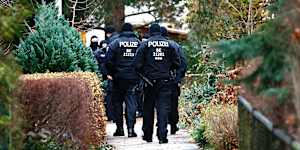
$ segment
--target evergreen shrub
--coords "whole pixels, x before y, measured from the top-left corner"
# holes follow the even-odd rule
[[[22,68],[24,73],[33,73],[56,72],[61,72],[84,71],[97,71],[97,65],[94,57],[91,50],[85,47],[82,42],[79,34],[75,28],[69,26],[69,23],[62,17],[57,15],[58,13],[57,9],[52,5],[41,5],[38,9],[37,14],[35,18],[35,27],[34,31],[27,36],[20,44],[17,49],[15,53],[17,60],[18,64],[20,64]]]

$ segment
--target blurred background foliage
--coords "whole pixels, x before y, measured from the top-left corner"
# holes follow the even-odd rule
[[[242,0],[188,0],[188,7],[190,11],[187,21],[189,23],[191,30],[191,38],[198,43],[206,44],[210,42],[215,42],[222,39],[236,39],[248,34],[250,34],[267,19],[268,15],[268,11],[265,9],[268,5],[267,1],[263,0],[252,0],[250,5],[250,1]]]
[[[125,21],[125,17],[129,16],[133,16],[137,13],[129,14],[125,15],[125,6],[131,6],[139,10],[137,14],[149,14],[153,16],[156,21],[162,21],[176,23],[179,27],[184,22],[176,20],[177,17],[181,15],[185,8],[186,3],[182,0],[171,0],[173,1],[165,0],[76,0],[78,1],[70,0],[63,0],[63,13],[65,17],[69,21],[75,20],[75,26],[78,25],[83,24],[87,25],[91,27],[98,28],[103,24],[108,25],[113,25],[120,32],[121,26]]]
[[[221,60],[230,66],[233,66],[240,62],[248,62],[255,61],[248,67],[251,71],[244,75],[241,81],[257,94],[263,96],[267,96],[275,98],[278,103],[282,105],[280,111],[284,112],[284,105],[288,102],[292,102],[294,106],[290,106],[289,110],[296,109],[292,113],[280,116],[286,120],[290,116],[295,116],[296,120],[293,124],[287,125],[287,123],[281,123],[279,126],[289,131],[290,128],[296,127],[295,132],[289,132],[294,135],[294,136],[298,136],[300,132],[299,124],[300,116],[300,67],[299,38],[300,40],[299,1],[287,0],[279,0],[272,3],[269,8],[269,13],[272,14],[272,19],[270,19],[259,28],[255,33],[237,40],[227,41],[223,41],[217,44],[216,48],[219,49],[218,55]],[[274,110],[274,108],[270,108],[269,109]],[[281,118],[277,116],[276,119]]]
[[[27,0],[16,0],[12,1],[0,2],[0,33],[0,53],[7,53],[16,46],[19,41],[19,37],[22,36],[25,26],[25,19],[27,19],[32,13],[32,5],[29,4]]]
[[[240,67],[241,61],[236,61],[230,65],[223,61],[224,57],[217,57],[220,52],[215,45],[221,45],[219,41],[235,41],[241,38],[246,38],[256,32],[267,21],[271,19],[273,14],[266,8],[270,6],[271,2],[263,0],[251,0],[247,1],[241,0],[187,0],[187,6],[190,11],[186,20],[190,27],[189,40],[184,46],[185,52],[189,62],[189,72],[192,74],[198,74],[186,80],[192,80],[195,82],[185,86],[180,99],[181,110],[181,122],[184,126],[188,126],[194,139],[202,145],[211,145],[207,148],[224,149],[231,149],[238,148],[237,144],[238,140],[237,134],[237,130],[232,130],[228,136],[220,132],[225,129],[219,130],[222,126],[212,126],[210,122],[215,122],[214,118],[224,123],[224,127],[237,127],[237,121],[226,122],[226,120],[231,120],[237,117],[237,110],[236,105],[239,87],[233,84],[238,79],[238,75],[241,71]],[[235,45],[227,44],[233,47],[224,49],[222,55],[235,57],[236,53],[230,50],[236,48],[245,53],[253,53],[251,48],[256,46],[257,44],[253,42],[246,49],[238,44]],[[271,7],[275,10],[278,10],[278,7]],[[220,110],[224,110],[224,113],[219,113]],[[217,133],[220,137],[214,137]],[[227,145],[226,148],[221,146]],[[232,59],[228,57],[228,61]],[[258,41],[262,39],[255,39]]]
[[[22,148],[23,133],[21,132],[22,118],[20,117],[21,111],[20,105],[18,103],[16,99],[12,96],[17,85],[17,81],[20,74],[21,73],[18,66],[16,64],[12,57],[13,56],[0,56],[0,112],[0,149],[20,149],[21,146]]]
[[[15,98],[12,94],[16,94],[15,89],[18,83],[17,82],[19,76],[21,72],[19,68],[14,60],[14,57],[10,55],[10,51],[15,48],[15,45],[19,43],[19,38],[23,35],[25,26],[24,20],[32,14],[32,10],[30,5],[28,4],[27,0],[16,0],[12,1],[1,1],[0,6],[0,33],[1,31],[0,38],[0,149],[21,149],[22,145],[22,141],[24,136],[22,132],[21,133],[22,120],[20,116],[21,112],[20,106]]]
[[[257,93],[258,93],[270,96],[275,96],[281,101],[287,98],[289,95],[287,91],[290,87],[286,86],[285,88],[283,84],[287,85],[288,79],[287,73],[291,71],[292,66],[289,57],[288,53],[293,46],[290,41],[293,30],[284,20],[288,16],[294,16],[290,12],[294,10],[282,12],[279,8],[283,6],[283,1],[279,0],[270,7],[269,12],[270,13],[277,16],[273,19],[270,19],[265,23],[254,33],[248,36],[240,38],[239,40],[232,40],[222,41],[217,44],[216,48],[220,50],[217,55],[227,66],[233,66],[240,62],[250,61],[256,59],[256,64],[252,67],[255,67],[254,71],[245,76],[243,80],[247,85]]]

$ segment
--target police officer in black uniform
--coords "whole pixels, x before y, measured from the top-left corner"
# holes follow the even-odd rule
[[[165,27],[161,27],[161,31],[162,35],[163,36],[167,38],[176,45],[177,45],[177,51],[180,57],[181,63],[179,68],[171,71],[172,81],[172,94],[171,99],[172,97],[171,104],[171,110],[169,114],[169,123],[171,126],[171,134],[176,134],[176,133],[179,129],[177,126],[177,125],[179,121],[178,102],[180,94],[180,86],[187,70],[187,62],[181,47],[177,42],[173,41],[168,38],[168,32],[166,28]]]
[[[139,80],[138,76],[133,67],[133,62],[135,57],[136,51],[140,44],[140,42],[137,38],[133,31],[132,25],[126,22],[122,27],[122,31],[117,39],[116,39],[109,45],[108,54],[108,61],[107,65],[108,71],[108,79],[112,80],[113,84],[113,90],[112,99],[114,111],[116,126],[117,124],[117,129],[113,136],[124,136],[123,121],[123,103],[125,100],[126,108],[126,121],[128,132],[128,137],[135,137],[137,136],[134,130],[134,126],[136,121],[136,108],[137,106],[135,88]]]
[[[154,108],[156,108],[157,114],[157,119],[158,123],[157,134],[160,144],[168,143],[167,132],[168,114],[170,110],[171,92],[170,70],[177,69],[180,65],[180,59],[178,54],[176,50],[178,48],[174,44],[161,35],[161,30],[159,24],[154,24],[150,26],[150,33],[151,37],[146,41],[141,43],[141,45],[137,51],[136,59],[134,65],[136,70],[140,76],[144,79],[146,83],[145,88],[145,92],[143,122],[143,130],[144,134],[143,139],[148,142],[152,142],[152,138],[154,122]]]
[[[119,37],[119,33],[117,32],[116,31],[114,27],[113,26],[109,26],[105,28],[106,38],[106,39],[109,44]]]
[[[144,81],[141,79],[139,83],[136,92],[137,90],[137,115],[135,116],[139,117],[142,117],[143,115],[143,110],[144,94]],[[143,35],[141,40],[144,41],[148,40],[150,36],[147,32],[146,34]]]
[[[107,57],[108,49],[104,50],[106,51],[105,56],[104,56],[103,52],[101,55],[105,57],[102,57],[101,59],[103,63],[101,68],[102,68],[101,72],[104,80],[106,81],[105,92],[106,93],[105,98],[106,112],[108,119],[108,121],[113,120],[115,120],[114,111],[114,109],[112,103],[112,82],[111,80],[107,80],[107,70],[106,66],[107,62]],[[113,41],[119,37],[119,34],[118,34],[113,26],[110,25],[105,28],[105,38],[107,38],[103,41],[100,42],[104,44],[103,47],[105,44],[109,45]]]
[[[105,103],[106,113],[108,120],[109,121],[113,120],[114,116],[113,115],[113,110],[111,98],[111,93],[112,91],[111,86],[108,85],[107,76],[108,73],[106,68],[107,58],[107,52],[108,44],[107,40],[104,40],[100,42],[99,47],[94,53],[95,57],[96,57],[102,78],[105,84],[104,85],[106,86],[104,86],[106,93],[104,101]],[[110,80],[109,82],[111,82]]]

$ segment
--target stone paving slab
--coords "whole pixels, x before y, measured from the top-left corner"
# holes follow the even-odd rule
[[[138,118],[135,128],[136,133],[138,134],[138,138],[128,138],[125,130],[125,136],[123,137],[113,137],[113,134],[116,128],[115,124],[108,122],[107,124],[108,144],[115,146],[117,150],[199,150],[200,148],[193,141],[190,137],[187,131],[188,130],[181,129],[175,134],[177,135],[168,135],[169,143],[167,144],[159,144],[157,139],[154,135],[153,137],[153,141],[152,143],[148,143],[142,140],[142,136],[143,134],[141,129],[142,127],[142,120]],[[124,127],[126,128],[125,124]],[[153,134],[156,135],[156,133]]]

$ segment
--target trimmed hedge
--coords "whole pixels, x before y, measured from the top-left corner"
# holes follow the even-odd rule
[[[21,78],[22,84],[20,98],[21,102],[24,106],[24,110],[28,125],[27,131],[38,132],[41,130],[45,130],[50,131],[52,137],[53,137],[58,141],[62,143],[71,142],[79,145],[80,149],[85,149],[89,146],[94,145],[96,146],[104,144],[106,140],[106,121],[103,94],[100,88],[100,81],[95,73],[79,72],[75,72],[73,73],[51,73],[41,74],[23,75]]]

